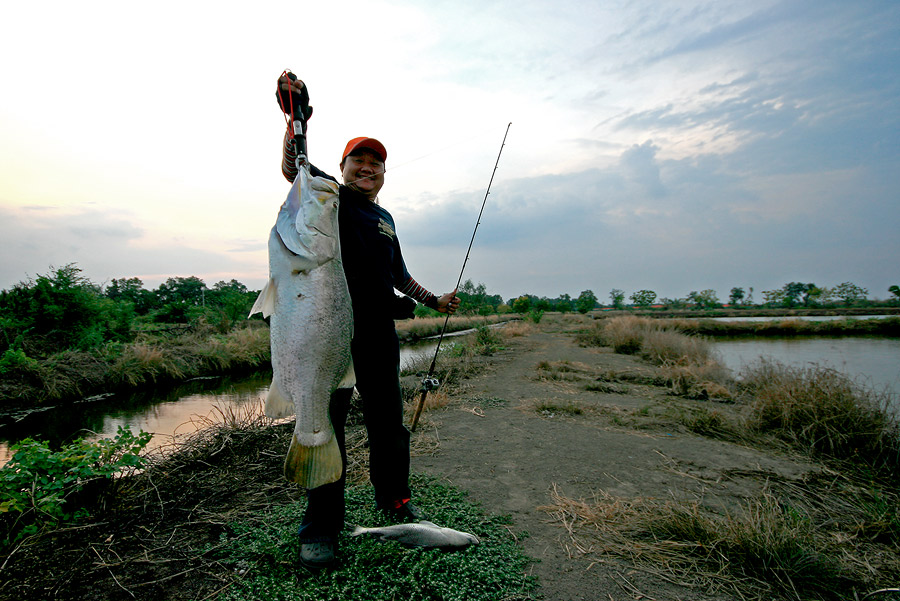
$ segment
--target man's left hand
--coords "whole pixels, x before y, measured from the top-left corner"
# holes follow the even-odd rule
[[[457,290],[441,295],[437,300],[437,310],[442,313],[446,313],[451,314],[455,313],[459,306],[461,301],[456,295]]]

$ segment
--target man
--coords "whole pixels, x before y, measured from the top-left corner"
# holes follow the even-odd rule
[[[347,142],[340,164],[343,183],[340,187],[338,216],[341,253],[354,313],[354,333],[351,350],[370,448],[370,474],[377,506],[398,521],[418,521],[426,518],[410,500],[411,494],[408,483],[410,434],[403,422],[403,407],[399,382],[399,343],[394,325],[394,316],[411,317],[416,300],[443,313],[455,313],[460,301],[454,291],[437,297],[418,284],[409,274],[403,260],[392,216],[379,204],[378,195],[383,185],[387,152],[381,141],[360,136]],[[347,460],[344,428],[353,389],[334,392],[330,405],[330,415],[344,463],[344,472],[337,482],[307,491],[309,502],[300,527],[301,563],[312,568],[325,567],[333,561],[337,536],[343,526],[345,509],[344,490]],[[292,103],[284,101],[288,94],[306,95],[303,82],[283,75],[278,80],[277,96],[283,111],[290,112]],[[297,175],[296,158],[289,129],[285,136],[282,167],[283,174],[291,183]],[[312,175],[333,178],[311,166]],[[393,292],[395,288],[405,295],[402,299]]]

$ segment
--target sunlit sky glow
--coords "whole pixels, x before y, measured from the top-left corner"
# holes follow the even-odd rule
[[[209,285],[234,278],[258,289],[267,275],[266,239],[289,185],[280,174],[280,143],[285,123],[274,99],[274,80],[288,67],[308,83],[315,112],[310,122],[309,145],[312,162],[334,175],[346,140],[361,135],[378,137],[389,150],[382,204],[393,213],[408,267],[415,278],[434,291],[449,290],[455,284],[506,126],[512,124],[465,275],[505,298],[527,293],[553,297],[592,289],[603,302],[611,289],[649,289],[672,299],[711,287],[724,300],[733,286],[765,291],[795,280],[831,286],[850,280],[882,299],[900,279],[900,6],[897,2],[793,1],[473,2],[265,2],[229,8],[221,3],[178,1],[144,5],[119,2],[17,2],[3,8],[3,93],[0,97],[0,289],[74,261],[95,283],[136,276],[152,289],[168,277],[198,275]]]

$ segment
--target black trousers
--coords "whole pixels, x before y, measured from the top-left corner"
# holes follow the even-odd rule
[[[363,416],[368,436],[370,460],[370,479],[375,490],[375,502],[378,507],[391,507],[394,501],[410,498],[409,480],[410,462],[410,433],[403,423],[403,406],[399,381],[399,342],[392,321],[377,327],[370,325],[360,329],[358,320],[351,348],[357,380],[356,387],[361,397]],[[299,530],[300,540],[304,543],[334,540],[344,525],[345,507],[344,493],[347,461],[345,434],[345,425],[353,389],[339,389],[333,394],[330,401],[330,416],[342,457],[344,469],[338,481],[308,491],[308,505]]]

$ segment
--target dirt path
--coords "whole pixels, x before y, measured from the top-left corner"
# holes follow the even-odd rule
[[[625,498],[692,499],[713,506],[733,506],[748,496],[758,494],[766,476],[797,477],[813,466],[741,446],[694,435],[663,414],[689,410],[694,402],[671,396],[662,387],[638,383],[597,385],[597,379],[610,370],[650,376],[653,370],[636,358],[612,354],[610,349],[580,348],[562,321],[558,327],[542,324],[541,331],[511,340],[509,350],[496,354],[480,375],[470,380],[447,408],[430,413],[415,436],[438,438],[437,452],[413,458],[413,470],[437,476],[466,491],[489,512],[512,516],[511,532],[521,536],[525,552],[534,559],[533,572],[539,578],[544,598],[555,600],[597,600],[668,599],[691,600],[729,599],[719,594],[711,597],[696,589],[675,585],[620,560],[582,554],[574,545],[565,527],[540,507],[552,504],[554,490],[565,497],[589,500],[598,491]],[[590,383],[605,392],[587,390]]]

